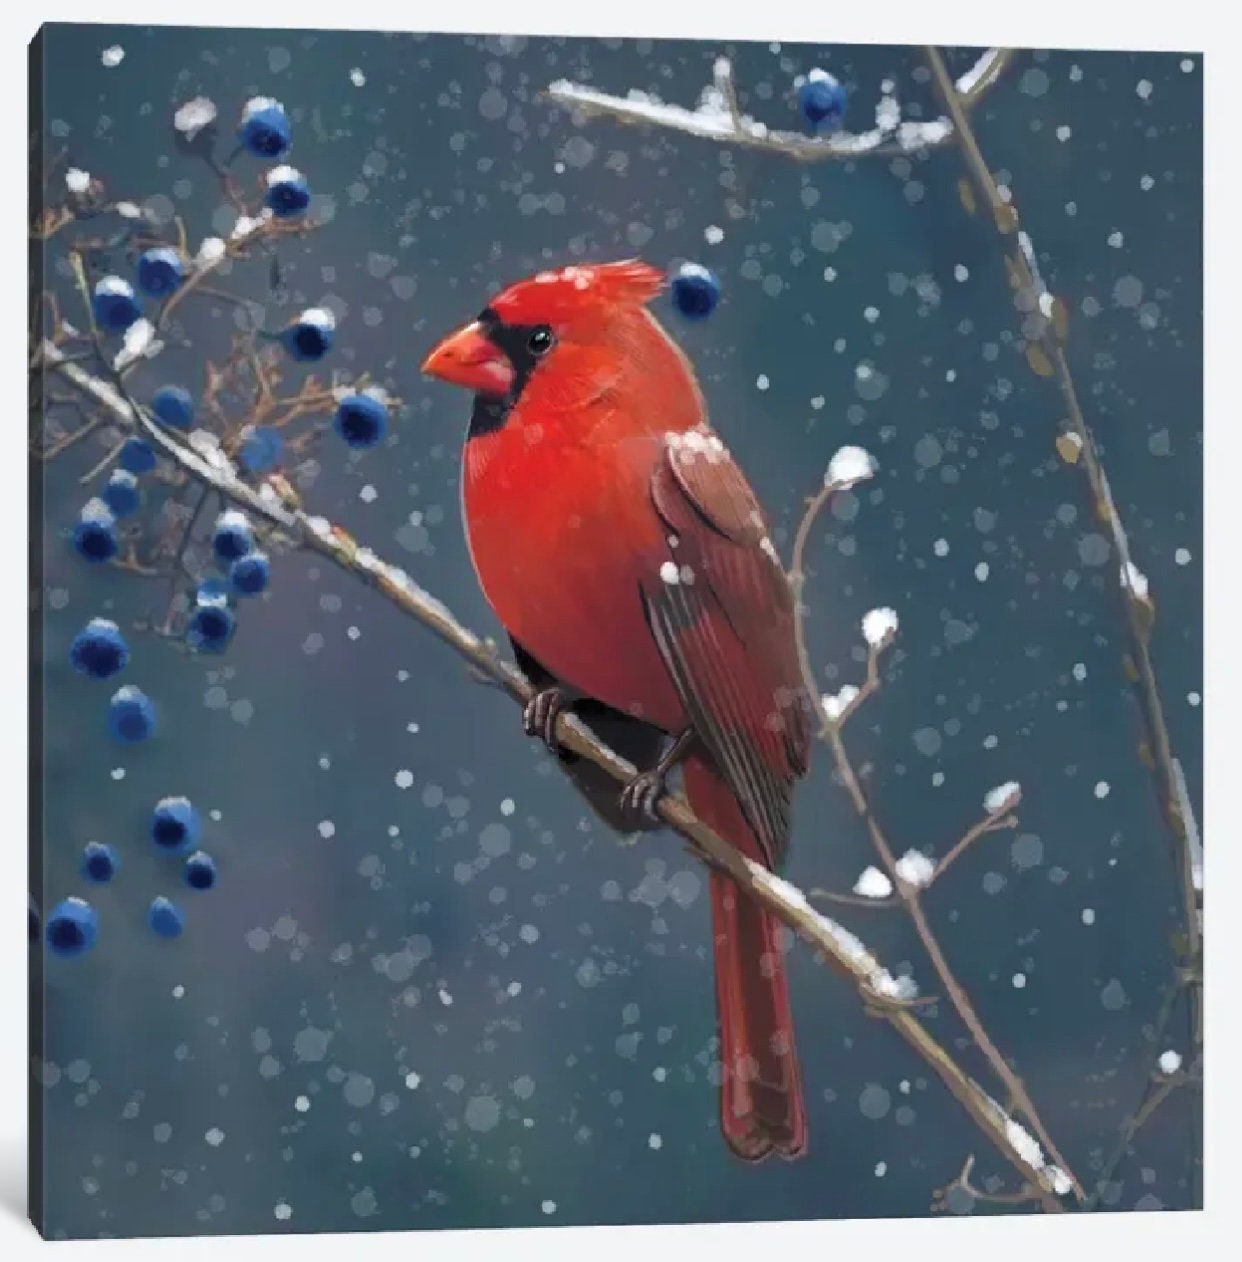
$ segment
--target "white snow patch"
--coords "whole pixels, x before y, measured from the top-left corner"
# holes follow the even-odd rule
[[[226,253],[226,243],[220,237],[207,237],[201,244],[195,259],[196,264],[201,268],[205,268],[213,266],[223,259]]]
[[[326,308],[309,308],[302,312],[298,321],[305,324],[311,324],[329,330],[335,328],[336,320],[332,312]]]
[[[185,103],[177,109],[174,115],[174,128],[191,140],[205,127],[214,121],[217,116],[217,109],[213,101],[205,96],[199,96]]]
[[[1121,570],[1121,583],[1137,598],[1141,600],[1148,597],[1149,586],[1147,578],[1131,561],[1127,560]]]
[[[910,849],[896,862],[896,872],[900,879],[907,884],[917,888],[925,886],[930,882],[935,870],[935,865],[927,856],[918,851]]]
[[[893,887],[888,877],[876,867],[868,866],[860,875],[854,885],[853,892],[862,897],[874,899],[882,899],[891,895]]]
[[[1177,1051],[1170,1049],[1162,1052],[1158,1062],[1161,1072],[1167,1075],[1171,1075],[1177,1072],[1182,1064],[1182,1057]]]
[[[889,642],[898,630],[899,620],[895,611],[889,607],[880,607],[871,610],[863,617],[861,625],[864,638],[871,647],[880,648]]]
[[[1012,808],[1019,800],[1021,791],[1019,781],[1010,781],[994,787],[985,795],[984,802],[985,811],[990,815],[998,815]]]
[[[115,517],[103,499],[98,497],[92,497],[82,508],[80,515],[82,521],[98,523],[104,525],[114,524]]]
[[[855,446],[846,446],[839,449],[832,458],[829,464],[825,480],[826,484],[841,489],[845,489],[872,477],[877,467],[876,461],[865,449]]]
[[[845,685],[835,694],[824,694],[822,702],[826,716],[829,720],[834,722],[838,721],[857,697],[859,692],[858,686],[850,685]]]
[[[259,111],[271,108],[284,112],[284,109],[280,102],[272,98],[264,97],[255,97],[248,100],[243,107],[242,116],[243,123]]]
[[[286,164],[274,168],[266,174],[266,182],[269,188],[281,183],[296,183],[302,181],[304,177],[298,169]]]
[[[107,275],[97,282],[95,289],[97,295],[113,294],[130,297],[134,297],[134,289],[130,284],[120,277],[115,275]]]
[[[123,347],[114,360],[114,369],[121,371],[140,358],[154,358],[163,348],[163,342],[155,338],[155,326],[145,317],[136,321],[127,328],[123,336]]]

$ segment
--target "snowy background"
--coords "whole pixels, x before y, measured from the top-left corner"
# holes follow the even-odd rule
[[[1076,472],[1056,458],[1059,394],[1018,355],[1004,266],[994,241],[959,205],[956,155],[807,167],[675,135],[574,120],[537,97],[558,77],[694,103],[724,45],[54,26],[46,35],[43,140],[110,189],[185,218],[192,243],[232,225],[213,179],[169,143],[172,108],[203,92],[229,117],[255,93],[279,97],[295,121],[293,160],[310,178],[323,231],[280,247],[288,303],[278,306],[264,260],[237,266],[222,284],[269,304],[269,327],[313,302],[341,316],[332,365],[373,374],[407,402],[385,447],[355,456],[329,440],[301,478],[307,503],[410,572],[477,630],[496,633],[465,556],[456,489],[468,400],[417,375],[430,344],[501,284],[551,263],[627,256],[708,262],[721,275],[726,299],[709,323],[689,327],[658,305],[700,371],[714,417],[788,541],[803,501],[842,442],[866,445],[882,462],[878,479],[841,501],[813,545],[811,641],[826,691],[860,676],[860,615],[891,604],[903,619],[888,686],[849,733],[895,843],[943,855],[1000,780],[1023,782],[1022,827],[981,842],[928,898],[929,913],[992,1033],[1015,1060],[1070,1164],[1089,1183],[1163,1049],[1145,1039],[1170,973],[1177,886],[1122,667],[1116,564]],[[66,538],[85,493],[76,479],[104,453],[90,442],[47,472],[44,525],[46,906],[82,889],[77,860],[90,839],[117,846],[124,869],[100,895],[101,940],[83,960],[47,960],[44,1167],[48,1234],[74,1236],[920,1215],[973,1150],[979,1182],[1002,1170],[944,1090],[841,981],[795,948],[790,974],[812,1126],[807,1160],[748,1169],[729,1158],[717,1133],[707,901],[702,871],[668,835],[623,848],[588,820],[502,696],[471,683],[457,660],[375,594],[306,556],[279,560],[270,597],[247,607],[226,658],[206,661],[134,631],[129,674],[160,706],[159,738],[133,751],[110,743],[103,718],[108,687],[72,675],[66,647],[92,615],[131,624],[163,609],[164,587],[81,565]],[[1010,179],[1049,285],[1071,308],[1070,358],[1137,555],[1160,609],[1154,642],[1174,743],[1201,802],[1201,60],[1171,54],[1025,53],[975,117],[985,153]],[[774,125],[796,127],[791,79],[821,63],[851,87],[851,123],[866,127],[883,78],[930,115],[931,95],[915,49],[744,45],[732,49],[743,107]],[[185,792],[203,809],[222,884],[187,903],[188,932],[170,944],[145,929],[146,903],[178,880],[144,839],[152,803]],[[1117,1210],[1194,1205],[1199,1097],[1181,1091],[1157,1114],[1103,1199]],[[798,885],[848,889],[873,856],[822,751],[799,800],[789,875]],[[201,356],[227,344],[234,308],[195,299],[184,311],[198,351],[172,349],[138,381],[140,393],[172,379],[201,388]],[[929,985],[919,946],[895,912],[846,910],[841,919]],[[984,1069],[943,1007],[930,1023],[976,1073]]]

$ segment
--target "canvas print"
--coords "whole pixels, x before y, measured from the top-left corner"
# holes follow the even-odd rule
[[[1183,53],[51,25],[31,44],[30,433],[31,494],[30,1217],[48,1238],[1188,1210],[1202,1200],[1202,55]]]

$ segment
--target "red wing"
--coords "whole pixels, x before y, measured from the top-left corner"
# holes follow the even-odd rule
[[[747,481],[718,438],[700,429],[671,440],[652,478],[652,500],[670,535],[668,562],[642,586],[648,621],[691,720],[745,810],[771,864],[779,864],[787,844],[792,781],[806,772],[811,735],[809,705],[797,657],[792,593],[768,533],[763,513]]]

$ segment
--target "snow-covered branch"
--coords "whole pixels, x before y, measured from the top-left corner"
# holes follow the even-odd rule
[[[1046,1207],[1055,1210],[1071,1185],[1061,1167],[1046,1158],[1038,1142],[961,1068],[950,1052],[934,1038],[916,1014],[917,988],[910,978],[894,976],[852,932],[813,907],[802,890],[742,855],[700,821],[683,797],[665,794],[656,807],[663,820],[689,842],[700,860],[726,873],[852,983],[868,1012],[887,1022],[939,1077],[989,1140],[1034,1190]],[[190,476],[261,520],[295,536],[298,542],[378,590],[400,610],[432,632],[463,659],[476,677],[499,687],[522,705],[531,699],[532,687],[515,666],[501,658],[491,643],[471,631],[405,571],[385,561],[324,518],[294,508],[264,488],[256,490],[240,478],[228,456],[216,445],[196,440],[195,431],[184,440],[164,428],[126,393],[69,358],[50,341],[43,341],[40,358],[43,371],[55,374],[122,431],[141,434]],[[557,723],[558,742],[566,749],[593,763],[623,785],[637,770],[600,741],[572,715],[562,714]]]
[[[613,95],[576,82],[560,79],[547,87],[545,97],[587,116],[608,117],[623,123],[652,126],[712,141],[774,152],[799,161],[814,162],[900,154],[926,150],[945,144],[954,134],[954,125],[948,116],[922,122],[903,118],[893,82],[885,80],[875,110],[873,127],[859,132],[840,130],[820,136],[774,129],[739,111],[730,60],[722,56],[715,61],[713,83],[704,88],[694,109],[666,103],[651,94],[632,89],[626,96]],[[956,88],[963,103],[973,105],[995,83],[1009,57],[1008,50],[988,49],[959,81]]]

